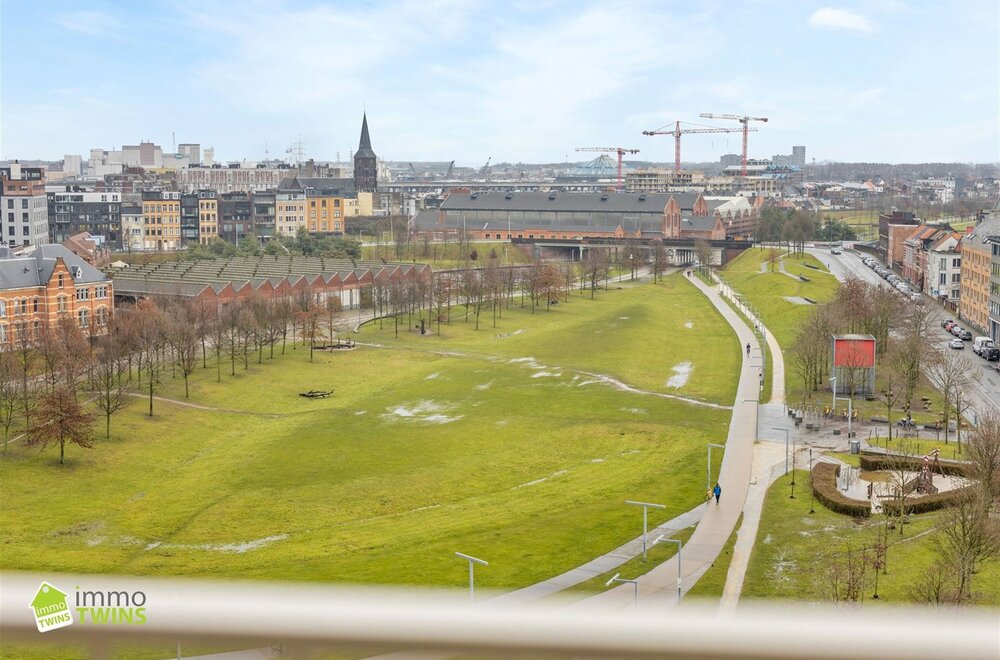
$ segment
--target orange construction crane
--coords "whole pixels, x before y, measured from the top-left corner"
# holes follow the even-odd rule
[[[675,121],[675,127],[671,130],[664,130],[666,127],[650,131],[642,131],[643,135],[653,136],[658,135],[672,135],[675,139],[675,161],[674,172],[681,172],[681,135],[692,133],[726,133],[739,132],[744,129],[738,128],[716,128],[712,127],[690,128],[681,129],[681,121]],[[750,128],[750,132],[758,129]]]
[[[624,154],[634,154],[639,153],[639,149],[633,149],[618,147],[586,147],[582,148],[576,148],[575,151],[580,152],[592,152],[617,153],[617,190],[622,191],[622,158]]]
[[[767,122],[768,118],[755,117],[743,115],[723,114],[701,113],[699,116],[703,118],[716,119],[723,119],[739,121],[743,126],[742,164],[741,175],[746,177],[747,171],[748,133],[750,129],[748,127],[748,121],[754,121]]]

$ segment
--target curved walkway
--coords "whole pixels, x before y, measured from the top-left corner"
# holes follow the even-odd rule
[[[759,376],[744,353],[742,367],[719,478],[722,491],[721,503],[708,503],[701,521],[681,553],[680,569],[682,590],[688,590],[711,565],[727,541],[743,509],[749,485],[754,446],[757,411],[756,397],[759,389]],[[677,555],[637,579],[639,607],[663,606],[677,602],[678,559]],[[706,296],[735,331],[741,346],[747,344],[758,345],[753,331],[721,297],[717,287],[706,285],[696,276],[688,280]],[[576,607],[611,609],[623,609],[634,606],[633,585],[625,584],[580,602]]]

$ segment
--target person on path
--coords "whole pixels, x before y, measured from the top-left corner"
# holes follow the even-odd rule
[[[716,500],[717,505],[719,504],[721,493],[721,488],[719,484],[720,483],[716,483],[712,491],[713,494]]]
[[[749,357],[750,353],[751,347],[750,343],[747,343],[746,346],[746,353]]]

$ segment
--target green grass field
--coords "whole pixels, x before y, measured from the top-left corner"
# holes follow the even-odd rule
[[[461,352],[486,357],[534,358],[543,365],[610,375],[638,388],[696,398],[730,406],[734,398],[740,359],[737,337],[707,299],[681,274],[674,274],[657,284],[631,285],[624,281],[620,291],[599,291],[592,301],[589,292],[570,292],[570,302],[533,312],[520,306],[518,297],[509,308],[498,311],[497,325],[494,329],[492,308],[482,309],[477,332],[474,317],[467,317],[464,305],[453,308],[451,324],[433,325],[430,335],[401,331],[398,339],[392,320],[365,325],[357,340],[378,343],[386,346]],[[690,365],[689,377],[681,384],[681,377],[667,383]],[[656,304],[657,296],[662,296],[672,304]]]
[[[830,560],[842,553],[848,541],[856,548],[872,545],[880,522],[877,517],[863,522],[832,512],[816,501],[814,514],[810,514],[810,485],[808,471],[796,470],[796,499],[789,499],[791,475],[783,476],[772,485],[767,494],[757,537],[744,583],[743,598],[770,598],[824,601],[824,570]],[[933,562],[932,535],[939,522],[940,512],[912,516],[901,537],[896,529],[890,532],[890,546],[887,559],[887,574],[879,576],[879,600],[872,600],[872,584],[866,591],[865,605],[881,603],[894,604],[909,602],[909,588]],[[983,605],[1000,604],[1000,559],[982,564],[974,580],[974,589]]]
[[[350,352],[318,353],[313,364],[302,347],[216,382],[214,364],[193,374],[190,402],[221,410],[203,410],[157,401],[152,419],[139,398],[113,420],[111,440],[99,439],[92,451],[69,446],[66,466],[57,465],[57,453],[13,445],[0,462],[2,568],[11,569],[461,586],[468,578],[455,550],[482,556],[491,562],[476,578],[484,588],[519,587],[563,572],[638,535],[636,510],[623,504],[624,498],[666,502],[667,509],[649,515],[655,525],[702,502],[704,444],[725,439],[729,412],[617,389],[570,370],[607,368],[624,381],[664,385],[651,366],[692,361],[694,378],[707,371],[709,381],[682,393],[723,400],[710,383],[732,393],[738,371],[739,350],[695,350],[708,336],[713,313],[688,284],[671,282],[575,299],[548,313],[510,312],[497,330],[446,329],[443,337],[406,336],[399,351],[362,346]],[[657,336],[608,321],[642,315],[673,321]],[[183,383],[166,371],[161,396],[182,399]],[[705,334],[692,343],[675,326],[693,318]],[[331,399],[305,400],[299,391],[334,388]],[[388,342],[387,331],[371,330],[360,337]],[[445,345],[463,355],[433,352]],[[525,329],[506,341],[496,335]],[[603,329],[606,341],[595,341],[593,334]],[[606,355],[588,354],[607,344]],[[647,356],[629,361],[629,352]]]

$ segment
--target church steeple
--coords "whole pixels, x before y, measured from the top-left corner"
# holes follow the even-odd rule
[[[363,115],[362,127],[358,150],[354,156],[354,174],[355,190],[363,192],[375,192],[377,184],[377,157],[371,146],[366,111]]]
[[[359,151],[367,149],[368,150],[372,150],[367,122],[366,111],[363,115],[363,119],[362,128],[359,146]]]

